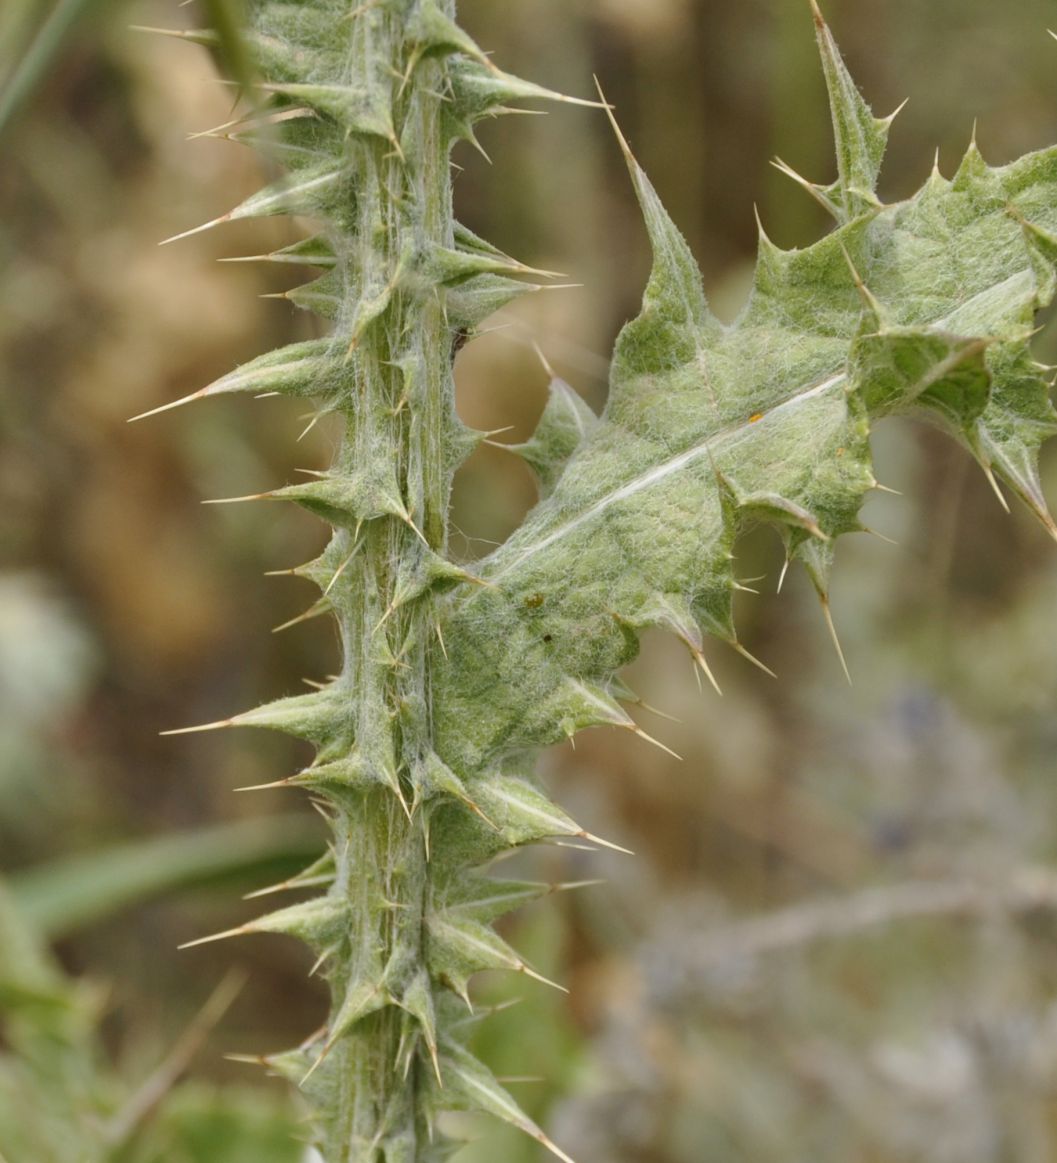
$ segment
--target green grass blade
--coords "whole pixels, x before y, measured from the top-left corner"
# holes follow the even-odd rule
[[[71,35],[81,22],[92,16],[97,27],[101,26],[113,0],[58,0],[47,15],[43,14],[44,4],[39,5],[40,13],[26,22],[29,29],[36,25],[36,31],[28,34],[25,48],[18,44],[10,46],[10,70],[0,83],[0,134],[4,131],[22,107],[49,75]]]
[[[314,820],[300,815],[280,815],[161,836],[72,857],[14,874],[9,884],[19,910],[37,931],[54,940],[117,911],[173,891],[234,879],[247,880],[266,875],[286,875],[296,871],[319,851],[319,829]]]

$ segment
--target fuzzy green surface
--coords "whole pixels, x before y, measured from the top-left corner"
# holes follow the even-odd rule
[[[453,5],[425,0],[254,5],[252,42],[271,105],[234,134],[267,145],[289,173],[226,217],[308,213],[321,223],[318,237],[271,257],[280,262],[309,258],[324,274],[288,297],[334,321],[334,336],[262,356],[197,395],[244,391],[310,396],[344,420],[345,440],[328,472],[269,495],[298,502],[335,526],[333,542],[305,568],[338,620],[346,658],[340,675],[320,691],[275,702],[231,721],[286,730],[317,745],[317,762],[289,780],[326,802],[335,833],[331,852],[304,881],[326,886],[318,898],[269,915],[248,929],[295,934],[314,947],[334,997],[326,1029],[272,1066],[304,1085],[315,1106],[317,1137],[328,1163],[423,1163],[449,1151],[435,1120],[444,1109],[480,1108],[512,1122],[555,1150],[465,1046],[467,982],[483,968],[532,972],[491,928],[492,920],[550,887],[492,880],[478,869],[499,852],[521,844],[586,833],[532,783],[532,752],[594,724],[635,725],[621,707],[617,671],[636,654],[638,632],[657,625],[678,634],[702,664],[708,635],[738,646],[732,614],[737,536],[759,522],[775,526],[791,559],[804,563],[825,603],[835,539],[859,528],[858,510],[874,482],[868,441],[872,421],[896,412],[919,413],[947,429],[1049,524],[1035,468],[1039,444],[1057,430],[1047,382],[1027,347],[1036,312],[1053,298],[1057,247],[1057,150],[991,170],[972,146],[952,182],[935,174],[913,199],[883,207],[874,191],[890,122],[875,120],[852,82],[820,17],[816,22],[837,140],[838,182],[809,189],[837,219],[836,231],[806,250],[782,253],[762,236],[753,292],[740,320],[726,328],[710,314],[695,261],[633,157],[626,155],[655,255],[641,315],[618,338],[606,411],[598,418],[558,381],[537,434],[519,449],[540,477],[542,501],[508,542],[468,573],[445,558],[450,477],[481,435],[468,431],[454,412],[451,366],[455,350],[494,308],[529,289],[524,268],[451,221],[447,151],[481,119],[546,92],[499,72],[453,22]]]
[[[1039,445],[1056,430],[1047,380],[1027,346],[1036,313],[1053,299],[1052,232],[1057,230],[1057,150],[1036,154],[1001,169],[988,169],[973,145],[952,182],[935,174],[914,199],[866,212],[807,250],[782,253],[763,238],[753,292],[741,318],[727,329],[711,319],[688,253],[643,176],[634,168],[657,259],[641,318],[627,326],[618,343],[608,406],[567,465],[554,491],[479,569],[491,586],[449,598],[437,712],[446,743],[459,764],[480,765],[535,744],[555,741],[593,715],[589,698],[598,698],[597,722],[614,722],[613,709],[602,710],[605,683],[635,649],[628,630],[668,625],[697,650],[705,633],[736,641],[731,611],[735,580],[730,552],[738,533],[761,521],[773,525],[825,595],[834,539],[859,527],[856,513],[874,483],[867,440],[872,420],[896,412],[917,412],[947,429],[1048,521],[1035,467]],[[589,697],[584,684],[602,684]]]

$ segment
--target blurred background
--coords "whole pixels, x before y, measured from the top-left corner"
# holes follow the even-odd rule
[[[482,1004],[521,998],[480,1028],[480,1050],[525,1106],[580,1163],[1048,1163],[1057,1157],[1057,686],[1055,546],[1023,511],[1007,516],[965,455],[930,429],[889,420],[874,435],[878,479],[899,493],[870,500],[864,519],[887,538],[846,538],[839,548],[832,607],[855,683],[846,686],[811,588],[795,575],[777,598],[778,540],[752,535],[737,550],[741,577],[761,579],[737,611],[744,643],[779,674],[778,682],[713,649],[724,699],[700,690],[679,644],[650,636],[628,679],[645,700],[678,722],[639,716],[683,761],[599,729],[543,757],[546,783],[586,826],[636,851],[635,858],[548,850],[518,856],[534,876],[606,882],[529,907],[504,932],[569,998],[519,980],[479,979]],[[297,797],[232,790],[285,777],[299,760],[295,746],[265,732],[158,738],[161,730],[222,718],[329,673],[337,654],[324,620],[271,635],[312,600],[303,581],[262,576],[311,558],[325,533],[308,515],[265,507],[201,508],[203,499],[259,492],[325,463],[333,440],[280,401],[218,400],[128,427],[125,418],[186,394],[268,347],[315,334],[316,322],[271,295],[300,280],[255,264],[217,266],[218,258],[267,252],[296,238],[296,223],[240,223],[159,250],[157,241],[225,212],[262,183],[262,163],[237,145],[188,135],[227,121],[233,100],[201,48],[129,31],[128,24],[195,27],[194,6],[114,0],[60,31],[59,51],[0,137],[0,864],[32,943],[52,939],[58,959],[39,971],[76,1022],[67,1033],[114,1110],[160,1062],[183,1074],[190,1029],[194,1082],[175,1103],[139,1115],[157,1145],[122,1160],[295,1160],[296,1111],[258,1069],[223,1058],[286,1048],[320,1024],[326,1006],[304,950],[282,938],[254,938],[176,953],[176,945],[255,915],[240,895],[302,866],[322,843],[323,826]],[[639,158],[698,256],[715,311],[733,319],[749,286],[755,245],[754,202],[774,242],[806,246],[828,227],[814,203],[768,163],[777,154],[813,181],[833,178],[831,133],[807,0],[460,0],[461,23],[505,69],[571,94],[591,97],[596,72]],[[470,228],[530,265],[564,271],[579,288],[526,297],[458,356],[459,407],[466,422],[524,440],[543,407],[547,380],[532,345],[597,409],[604,404],[608,353],[621,323],[635,313],[649,263],[644,235],[618,151],[598,111],[564,107],[483,127],[492,166],[467,148],[457,151],[456,208]],[[994,165],[1057,139],[1053,0],[828,0],[825,12],[866,97],[881,116],[910,98],[894,129],[882,197],[907,197],[938,162],[951,175],[975,124],[983,155]],[[515,457],[485,446],[460,472],[453,514],[454,552],[470,561],[509,534],[535,499],[531,475]],[[463,1124],[478,1140],[459,1160],[530,1163],[542,1149],[484,1121]],[[0,11],[0,82],[22,57],[25,32],[51,5],[7,0]],[[32,1163],[60,1160],[69,1103],[39,1114]],[[222,1019],[199,1011],[233,967],[247,979]],[[10,1019],[0,1019],[0,1046],[20,1043]],[[1042,333],[1038,353],[1056,363],[1057,339]],[[1057,461],[1049,455],[1043,477],[1057,499]]]

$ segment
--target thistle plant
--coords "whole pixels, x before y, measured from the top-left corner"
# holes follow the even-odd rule
[[[876,188],[892,118],[875,119],[852,81],[818,9],[813,10],[835,131],[838,179],[825,187],[790,174],[836,220],[833,231],[809,249],[782,251],[761,232],[751,297],[730,327],[711,315],[694,258],[617,129],[653,249],[653,266],[640,313],[618,336],[607,406],[598,417],[559,379],[532,439],[516,448],[537,473],[542,499],[507,543],[468,568],[451,561],[446,544],[451,477],[484,434],[467,429],[453,407],[453,356],[490,313],[532,287],[532,272],[456,223],[452,215],[448,153],[483,120],[552,93],[500,71],[455,23],[453,0],[254,0],[247,36],[264,104],[227,132],[279,157],[287,175],[216,222],[278,213],[310,216],[319,232],[268,258],[319,267],[321,275],[286,297],[332,322],[332,334],[262,356],[187,399],[241,392],[308,398],[342,425],[341,447],[328,471],[254,499],[292,500],[331,524],[334,535],[319,558],[297,570],[322,590],[310,613],[333,612],[344,652],[340,674],[314,693],[282,699],[212,726],[245,725],[279,729],[314,745],[315,762],[284,781],[324,803],[334,834],[328,852],[288,886],[315,888],[315,896],[236,930],[294,934],[312,947],[333,999],[325,1027],[296,1050],[268,1061],[303,1087],[314,1112],[316,1139],[327,1163],[423,1163],[451,1152],[437,1118],[446,1109],[482,1109],[510,1121],[565,1158],[466,1047],[470,977],[484,968],[535,973],[491,926],[498,917],[556,886],[495,879],[484,870],[503,851],[546,840],[596,839],[547,797],[531,774],[536,751],[588,727],[607,724],[642,734],[623,706],[634,697],[618,677],[648,627],[675,633],[714,686],[705,646],[713,638],[744,654],[733,618],[737,538],[759,523],[776,529],[789,562],[805,566],[828,618],[829,579],[837,538],[860,529],[859,510],[875,482],[868,439],[874,421],[903,412],[944,428],[977,459],[997,491],[1012,489],[1056,536],[1039,484],[1038,447],[1057,430],[1046,374],[1029,350],[1036,315],[1057,289],[1057,148],[992,169],[972,143],[952,180],[935,170],[913,198],[886,206]]]

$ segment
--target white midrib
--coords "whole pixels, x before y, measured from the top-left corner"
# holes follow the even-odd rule
[[[599,516],[611,507],[645,490],[695,461],[735,446],[756,428],[742,423],[716,434],[665,462],[606,496],[540,540],[521,549],[511,561],[489,577],[489,581],[495,581],[517,568],[530,558]],[[942,318],[930,324],[922,324],[922,329],[946,330],[980,301],[1006,290],[1019,281],[1034,279],[1031,270],[1022,270],[1014,273],[995,286],[980,291]],[[796,407],[845,381],[848,375],[842,371],[819,383],[805,387],[768,411],[758,423],[767,423],[784,412]]]
[[[491,584],[523,564],[526,560],[573,533],[582,526],[596,519],[608,509],[644,491],[696,461],[733,447],[753,433],[759,426],[815,397],[823,394],[846,380],[846,373],[841,372],[819,383],[803,389],[770,410],[754,426],[742,423],[715,434],[698,444],[673,457],[610,493],[538,541],[521,549],[509,563],[487,578]]]

